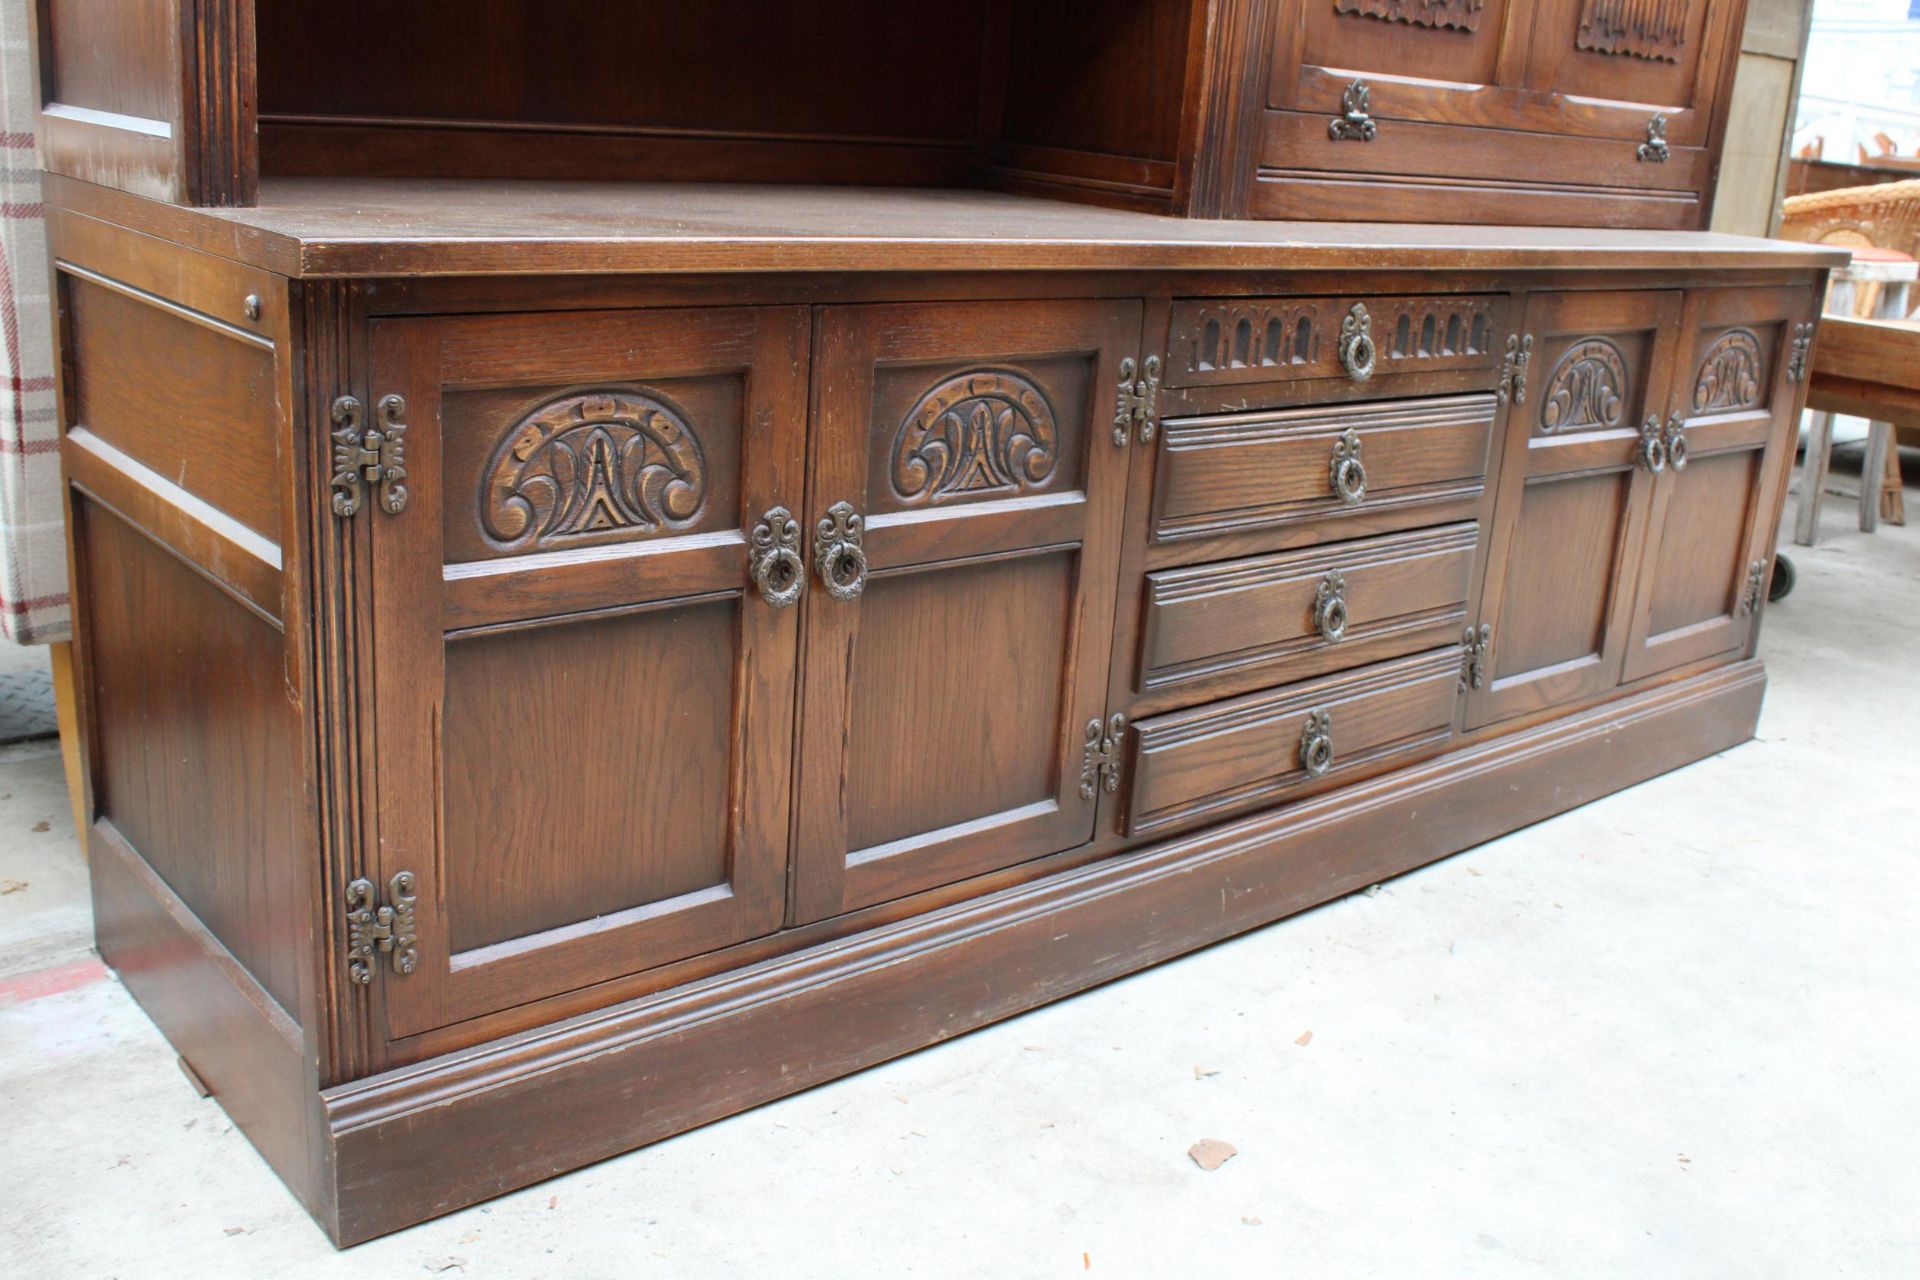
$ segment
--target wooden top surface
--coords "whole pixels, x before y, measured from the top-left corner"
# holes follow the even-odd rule
[[[808,271],[1490,269],[1545,267],[1582,269],[1839,266],[1845,250],[1713,233],[1441,225],[1190,220],[976,190],[462,180],[263,179],[258,207],[186,210],[51,176],[48,193],[57,203],[289,275],[352,276]]]
[[[1813,350],[1808,407],[1848,413],[1907,426],[1920,426],[1920,322],[1909,320],[1868,319],[1827,315],[1822,318]]]

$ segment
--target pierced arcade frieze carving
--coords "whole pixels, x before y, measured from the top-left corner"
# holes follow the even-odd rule
[[[701,444],[680,410],[660,398],[627,390],[597,390],[549,400],[517,422],[503,437],[482,477],[481,522],[485,535],[505,549],[563,544],[571,540],[626,530],[644,533],[685,526],[697,517],[705,500],[708,476]]]
[[[1053,408],[1040,388],[1025,375],[1009,369],[976,369],[949,377],[930,389],[909,413],[897,432],[892,458],[891,477],[895,493],[902,501],[933,500],[997,493],[1018,493],[1046,484],[1058,461],[1057,425]]]
[[[1588,338],[1570,346],[1552,370],[1542,401],[1539,423],[1542,433],[1614,428],[1621,422],[1628,390],[1628,378],[1625,360],[1619,348],[1605,338]]]
[[[1689,0],[1586,0],[1576,32],[1575,47],[1590,52],[1678,63],[1684,48]]]
[[[1448,357],[1485,355],[1492,345],[1491,301],[1484,298],[1414,299],[1380,305],[1379,327],[1384,335],[1381,354],[1387,362],[1431,360]]]
[[[1186,373],[1202,375],[1245,369],[1276,369],[1315,363],[1319,359],[1321,330],[1315,305],[1260,302],[1209,305],[1198,309],[1185,353]]]
[[[1763,359],[1759,337],[1749,330],[1735,328],[1720,336],[1708,350],[1700,365],[1692,398],[1693,412],[1734,411],[1759,407],[1764,386]]]
[[[1334,7],[1337,13],[1371,18],[1429,28],[1444,28],[1470,32],[1478,31],[1485,0],[1335,0]]]

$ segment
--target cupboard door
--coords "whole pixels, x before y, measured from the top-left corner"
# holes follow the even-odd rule
[[[1483,683],[1469,694],[1466,723],[1473,726],[1598,694],[1618,683],[1633,596],[1635,555],[1642,543],[1654,480],[1645,443],[1649,418],[1656,437],[1661,430],[1683,301],[1677,290],[1535,294],[1527,305],[1525,330],[1534,340],[1525,391],[1509,408],[1481,619],[1491,625],[1491,650]]]
[[[1128,453],[1115,439],[1116,390],[1141,338],[1138,302],[1041,302],[838,306],[819,313],[808,532],[817,553],[806,605],[793,916],[807,922],[1089,842],[1102,789],[1081,779],[1089,727],[1103,723]]]
[[[1666,420],[1667,466],[1656,482],[1623,677],[1628,681],[1744,647],[1760,602],[1749,590],[1757,566],[1762,584],[1771,551],[1763,497],[1775,491],[1793,451],[1796,399],[1787,373],[1794,326],[1806,308],[1806,290],[1784,286],[1719,290],[1689,295],[1685,328],[1689,350],[1673,389],[1673,407]]]
[[[376,791],[380,896],[402,872],[413,877],[416,970],[382,985],[388,1034],[398,1038],[772,932],[784,917],[797,609],[769,604],[750,575],[754,531],[773,507],[800,505],[809,317],[804,308],[591,313],[383,321],[373,327],[373,420],[404,422],[406,507],[361,515],[372,550],[372,642],[366,656],[379,749]]]
[[[1703,146],[1707,140],[1716,88],[1728,65],[1728,47],[1742,28],[1740,6],[1700,0],[1540,0],[1533,21],[1525,84],[1530,91],[1552,95],[1571,132],[1639,137],[1654,111],[1666,116],[1665,137],[1674,146]]]

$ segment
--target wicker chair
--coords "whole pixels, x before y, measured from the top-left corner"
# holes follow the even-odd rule
[[[1852,247],[1876,247],[1898,251],[1920,259],[1920,178],[1888,183],[1847,188],[1789,197],[1783,203],[1782,238]]]

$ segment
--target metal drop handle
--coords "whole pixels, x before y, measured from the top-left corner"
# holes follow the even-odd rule
[[[1345,505],[1352,506],[1363,500],[1366,494],[1367,478],[1366,470],[1360,456],[1362,446],[1360,436],[1350,427],[1334,444],[1329,467],[1329,483],[1332,490]]]
[[[1331,713],[1329,709],[1317,709],[1310,712],[1300,741],[1299,758],[1301,766],[1310,778],[1321,778],[1332,768],[1334,760]]]
[[[749,564],[750,575],[765,602],[776,609],[788,607],[800,600],[805,584],[805,564],[800,553],[800,529],[788,509],[778,506],[768,510],[752,531]]]
[[[1664,444],[1668,465],[1676,472],[1686,469],[1689,458],[1689,449],[1684,431],[1684,422],[1677,414],[1668,419]]]
[[[1643,426],[1641,441],[1636,452],[1636,461],[1650,472],[1657,475],[1666,469],[1668,458],[1668,448],[1657,417],[1650,415]]]
[[[858,597],[864,589],[868,566],[862,545],[864,521],[850,503],[838,502],[829,507],[827,515],[817,523],[814,541],[814,566],[828,595],[838,601],[849,601]]]
[[[1326,642],[1330,644],[1338,643],[1345,637],[1349,616],[1345,593],[1346,585],[1344,577],[1338,570],[1329,570],[1317,588],[1313,614],[1314,625]]]
[[[1342,367],[1353,381],[1367,381],[1375,371],[1377,348],[1372,335],[1372,323],[1369,311],[1363,303],[1355,303],[1342,322],[1338,351]]]

